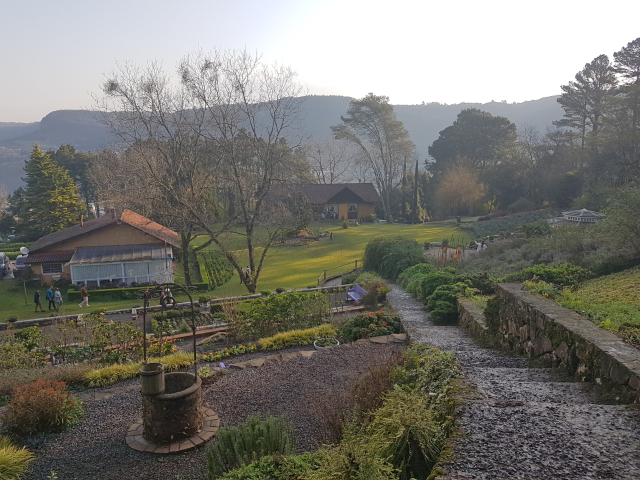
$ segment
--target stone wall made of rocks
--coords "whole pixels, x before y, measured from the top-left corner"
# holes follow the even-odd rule
[[[460,325],[473,336],[481,338],[491,344],[536,360],[544,366],[563,369],[566,374],[580,381],[594,382],[602,386],[612,399],[620,403],[640,403],[640,352],[627,344],[614,334],[598,327],[588,319],[546,298],[521,290],[521,283],[499,284],[496,290],[496,298],[499,302],[490,318],[486,318],[482,311],[467,299],[459,298]]]

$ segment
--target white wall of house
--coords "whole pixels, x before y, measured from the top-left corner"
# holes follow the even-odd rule
[[[173,282],[173,265],[171,260],[151,260],[149,261],[113,263],[83,264],[85,265],[71,265],[71,279],[74,284],[82,283],[89,284],[95,283],[100,287],[100,281],[115,281],[129,285],[133,283],[162,283]]]

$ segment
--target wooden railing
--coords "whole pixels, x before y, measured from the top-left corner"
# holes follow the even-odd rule
[[[358,268],[358,260],[355,260],[355,262],[352,262],[328,269],[325,269],[318,279],[317,284],[320,287],[324,285],[328,281],[342,276],[348,274],[352,272]],[[348,266],[352,266],[354,267],[348,270],[343,270],[338,273],[335,273],[327,275],[328,272],[331,272]]]

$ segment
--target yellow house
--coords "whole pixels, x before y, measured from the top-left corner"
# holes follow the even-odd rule
[[[380,202],[380,198],[372,183],[348,183],[344,184],[312,184],[290,185],[281,186],[270,195],[270,202],[278,201],[290,194],[303,194],[314,207],[317,213],[325,214],[325,218],[345,220],[362,218],[375,212],[375,205]]]
[[[120,212],[113,211],[102,216],[42,237],[31,246],[26,262],[42,279],[45,284],[60,278],[66,278],[75,284],[114,287],[136,284],[173,282],[173,247],[180,248],[179,235],[174,231],[130,210],[125,210]]]

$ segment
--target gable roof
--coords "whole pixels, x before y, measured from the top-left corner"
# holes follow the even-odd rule
[[[83,225],[75,225],[50,234],[40,238],[31,246],[30,251],[35,252],[45,248],[97,230],[115,224],[124,223],[145,233],[176,247],[180,247],[179,235],[174,231],[130,210],[126,209],[121,212],[113,211],[97,218],[85,221]]]
[[[381,200],[373,184],[369,183],[346,183],[344,184],[308,184],[280,185],[273,188],[269,195],[271,202],[279,201],[288,195],[295,193],[305,195],[311,204],[324,204],[329,202],[340,193],[346,190],[350,191],[358,197],[365,203],[376,203]]]

